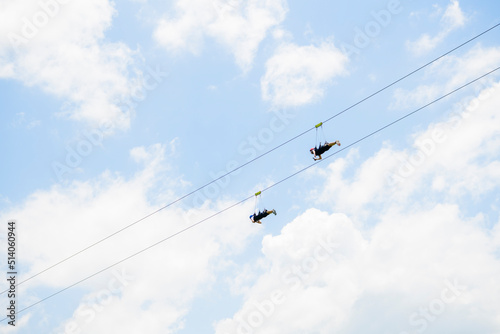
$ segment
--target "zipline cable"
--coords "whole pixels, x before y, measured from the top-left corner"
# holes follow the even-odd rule
[[[383,91],[392,86],[407,78],[416,73],[435,62],[441,59],[457,50],[476,39],[490,31],[500,26],[500,23],[498,23],[493,26],[477,35],[473,37],[454,48],[418,68],[397,80],[373,93],[360,101],[345,109],[322,122],[325,123],[342,114],[352,108],[358,105]]]
[[[215,179],[199,187],[169,203],[149,214],[96,241],[84,248],[31,276],[18,282],[15,286],[18,286],[36,277],[61,264],[116,235],[156,214],[161,211],[173,205],[225,177],[248,165],[274,151],[315,129],[317,127],[313,127],[308,129],[275,147],[248,161]],[[352,105],[346,108],[322,122],[325,123],[355,107],[376,95],[382,92],[421,70],[442,58],[459,49],[499,26],[500,26],[500,22],[484,31],[438,57],[423,65],[406,75],[387,85],[359,101]],[[0,291],[0,296],[8,291],[9,290]]]
[[[260,191],[259,194],[272,188],[280,184],[326,160],[370,137],[399,122],[429,106],[445,98],[487,76],[499,70],[500,66],[490,71],[436,99],[417,109],[374,131],[370,133],[326,157],[305,167],[265,188]],[[85,281],[95,276],[144,252],[180,234],[189,230],[202,223],[243,203],[256,196],[256,193],[231,205],[195,223],[159,241],[131,255],[92,274],[34,303],[18,311],[16,315],[49,299]],[[8,318],[0,320],[1,323]]]

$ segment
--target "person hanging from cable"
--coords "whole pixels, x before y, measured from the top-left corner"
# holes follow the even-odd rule
[[[325,143],[323,146],[320,142],[319,147],[312,148],[310,149],[310,153],[314,155],[313,158],[313,160],[317,161],[322,159],[321,155],[327,151],[333,146],[336,145],[340,146],[341,145],[339,141],[338,140],[332,143],[329,143],[325,141]]]
[[[252,223],[256,223],[261,224],[261,220],[271,214],[277,215],[276,214],[276,210],[269,210],[265,209],[262,211],[259,210],[258,214],[257,211],[257,206],[261,195],[261,191],[255,193],[255,199],[254,214],[250,215],[249,217],[252,222]]]
[[[322,146],[321,142],[313,148],[310,149],[310,153],[314,155],[312,159],[316,161],[322,159],[321,155],[323,154],[335,145],[341,146],[340,141],[336,141],[332,143],[328,143],[325,139],[323,144]],[[324,134],[322,126],[324,124],[321,122],[315,126],[316,128],[316,141],[317,143],[318,135],[318,128],[322,127],[321,128],[324,139]]]
[[[251,219],[252,223],[256,223],[261,224],[261,222],[260,220],[266,217],[271,214],[277,215],[276,214],[276,210],[268,210],[264,209],[263,211],[259,211],[258,213],[253,213],[255,214],[250,215],[250,221]]]

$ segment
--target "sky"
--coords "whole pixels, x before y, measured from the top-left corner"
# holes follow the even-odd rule
[[[8,221],[16,221],[17,282],[29,279],[16,287],[16,326],[1,321],[0,333],[163,333],[268,334],[337,333],[341,334],[500,333],[500,98],[500,69],[470,83],[500,66],[500,26],[448,53],[456,47],[500,23],[500,2],[491,0],[382,1],[204,0],[134,0],[113,2],[108,0],[0,0],[0,227],[0,266],[6,274]],[[309,150],[321,141],[340,141],[315,164]],[[257,225],[250,222],[249,215],[264,208],[277,210]],[[0,301],[5,314],[11,299],[3,292]],[[0,281],[1,291],[9,289],[6,278]],[[417,110],[397,123],[390,123]]]

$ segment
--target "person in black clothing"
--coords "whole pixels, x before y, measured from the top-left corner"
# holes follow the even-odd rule
[[[332,143],[325,142],[324,146],[320,143],[319,147],[312,148],[310,149],[310,153],[314,155],[313,159],[316,161],[322,159],[321,155],[327,151],[333,146],[336,145],[340,146],[341,145],[339,141],[338,140]]]
[[[252,223],[256,223],[261,224],[261,219],[266,217],[272,213],[275,215],[276,215],[276,210],[268,210],[264,209],[262,212],[260,211],[256,215],[255,213],[249,217],[252,222]]]

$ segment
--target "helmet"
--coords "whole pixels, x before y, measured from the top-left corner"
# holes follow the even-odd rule
[[[311,147],[310,152],[313,153],[314,148],[312,148]]]

